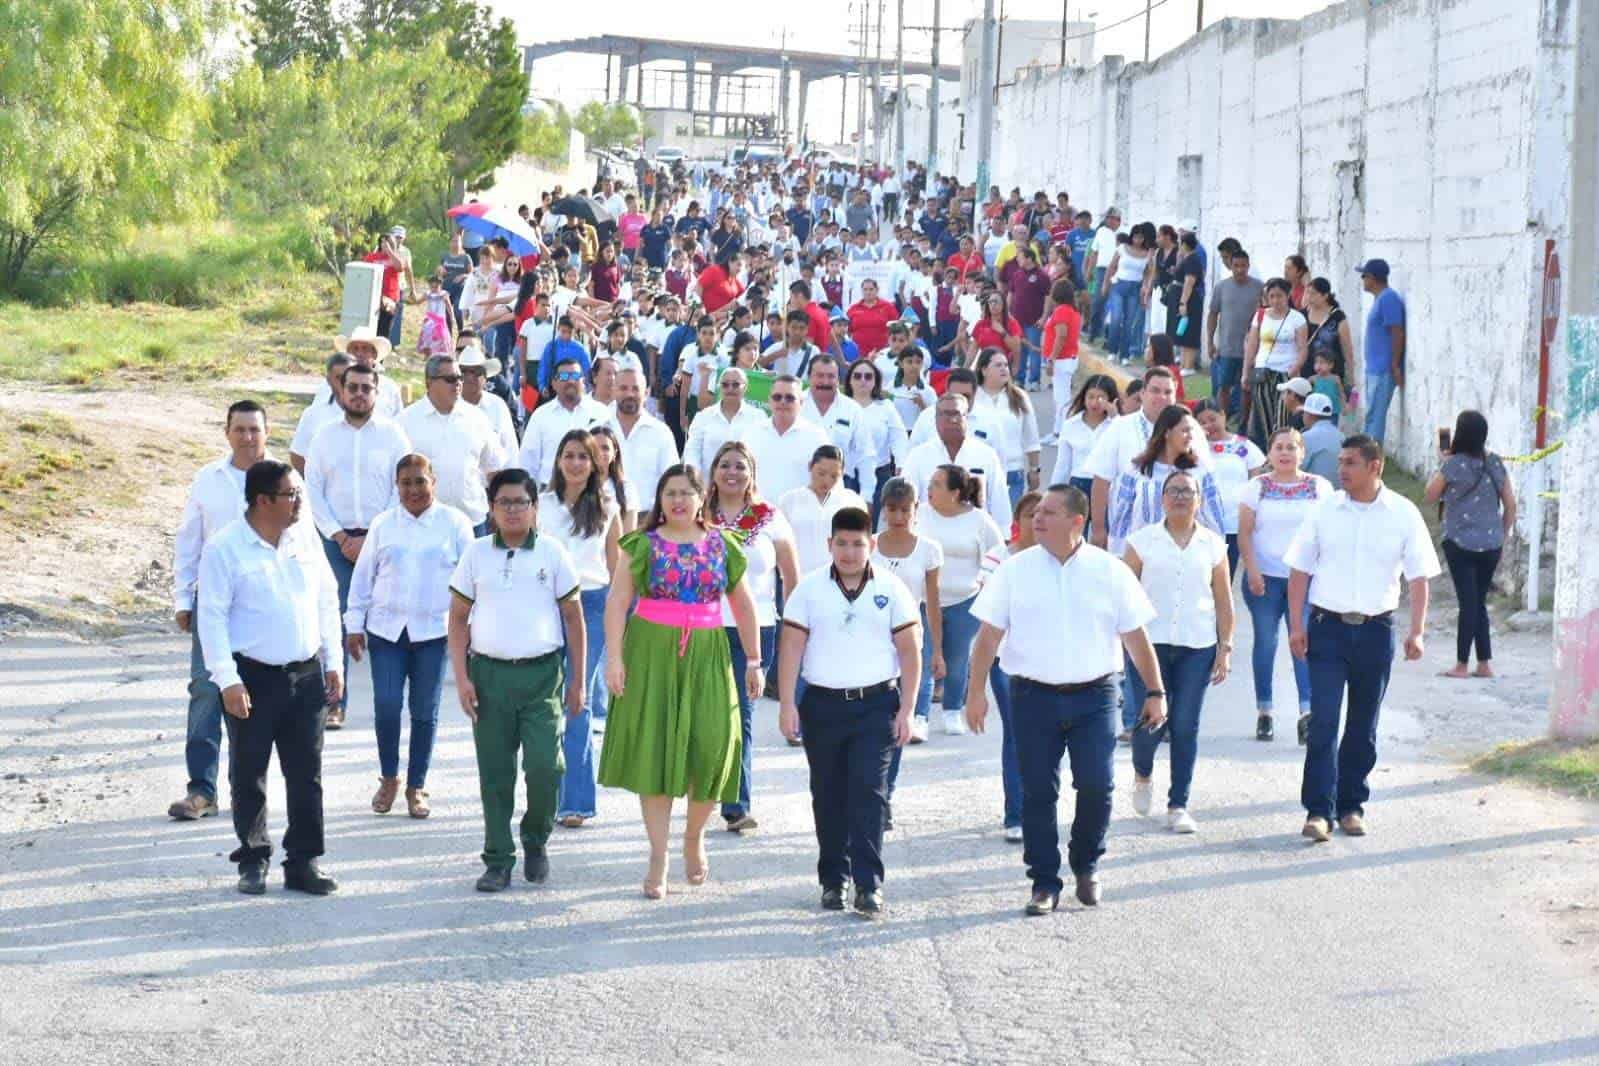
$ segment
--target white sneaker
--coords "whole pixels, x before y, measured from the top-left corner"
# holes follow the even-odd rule
[[[1173,833],[1185,835],[1196,833],[1197,825],[1187,809],[1169,809],[1167,813],[1168,821],[1168,827]]]
[[[1150,815],[1152,803],[1153,784],[1152,780],[1135,780],[1133,791],[1133,806],[1136,813],[1141,817]]]
[[[1024,838],[1022,828],[1018,826],[1005,827],[1004,834],[1004,838],[1007,843],[1022,843]]]
[[[968,733],[964,717],[964,711],[944,711],[944,731],[946,735],[964,735]]]
[[[928,719],[914,714],[911,720],[911,744],[919,744],[924,743],[928,740],[929,726]]]

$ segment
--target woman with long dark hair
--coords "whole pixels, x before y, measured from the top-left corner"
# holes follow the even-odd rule
[[[600,425],[590,429],[597,450],[603,482],[602,489],[607,499],[615,503],[619,511],[621,534],[631,532],[639,522],[640,491],[626,475],[621,441],[615,429],[608,425]]]
[[[1261,448],[1283,422],[1281,384],[1302,374],[1306,361],[1308,328],[1305,317],[1290,305],[1290,285],[1283,278],[1272,278],[1264,287],[1265,310],[1256,317],[1245,339],[1244,379],[1250,391],[1249,418],[1245,433]]]
[[[861,408],[863,427],[871,447],[871,454],[863,457],[862,468],[853,471],[858,483],[864,483],[865,466],[871,467],[875,487],[870,512],[874,525],[880,513],[882,488],[898,467],[902,466],[909,448],[908,431],[893,400],[884,392],[882,371],[872,360],[862,358],[849,366],[847,393]]]
[[[1056,466],[1050,484],[1070,483],[1086,494],[1091,493],[1093,477],[1088,468],[1088,459],[1099,439],[1118,414],[1119,389],[1114,378],[1104,374],[1090,375],[1074,396],[1066,410],[1066,417],[1059,431]]]
[[[1441,444],[1442,467],[1429,481],[1425,490],[1426,501],[1440,503],[1443,511],[1443,548],[1459,603],[1456,664],[1442,675],[1459,679],[1473,676],[1469,669],[1470,654],[1475,649],[1477,664],[1474,677],[1493,677],[1490,621],[1485,604],[1509,531],[1513,528],[1517,512],[1515,495],[1502,459],[1486,447],[1488,424],[1482,413],[1467,409],[1459,414],[1452,436]]]
[[[1033,406],[1027,393],[1015,383],[1010,360],[998,348],[985,348],[978,358],[974,369],[978,380],[971,405],[972,411],[985,411],[1000,428],[1000,439],[990,442],[1005,464],[1006,487],[1013,507],[1024,491],[1039,488],[1041,443]]]
[[[1134,458],[1111,486],[1107,518],[1109,551],[1120,556],[1127,537],[1143,526],[1161,521],[1164,515],[1161,486],[1173,470],[1195,470],[1200,490],[1198,519],[1219,534],[1224,534],[1225,522],[1219,491],[1210,472],[1202,468],[1199,457],[1204,446],[1204,432],[1187,408],[1173,403],[1157,416],[1145,449]]]
[[[1308,323],[1307,346],[1311,362],[1324,356],[1329,360],[1331,372],[1346,390],[1349,383],[1347,368],[1348,357],[1354,352],[1351,329],[1347,315],[1341,308],[1330,283],[1325,277],[1316,277],[1306,285],[1304,312]]]

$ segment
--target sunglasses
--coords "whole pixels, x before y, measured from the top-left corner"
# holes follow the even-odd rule
[[[582,380],[583,376],[580,371],[561,371],[555,374],[556,381],[574,382]]]
[[[797,396],[790,394],[769,394],[769,402],[776,403],[790,403],[797,402]]]
[[[429,380],[440,381],[454,385],[460,384],[463,379],[461,374],[454,374],[452,375],[435,375]]]

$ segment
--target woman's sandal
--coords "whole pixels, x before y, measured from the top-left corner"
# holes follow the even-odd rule
[[[659,900],[664,899],[667,893],[666,883],[667,867],[667,862],[663,859],[660,865],[660,872],[658,877],[647,876],[643,884],[643,894],[646,899],[653,900]],[[653,859],[650,864],[650,874],[654,873],[655,864]]]
[[[702,886],[708,879],[710,868],[708,858],[705,854],[702,840],[699,852],[701,861],[697,865],[691,861],[689,853],[686,847],[684,853],[685,881],[692,886]]]

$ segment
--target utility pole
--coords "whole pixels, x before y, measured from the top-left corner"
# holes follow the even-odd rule
[[[977,231],[978,215],[988,192],[993,135],[996,58],[994,52],[996,37],[995,0],[984,0],[984,12],[981,30],[979,66],[976,85],[977,103],[977,130],[976,195],[974,199],[973,230]]]
[[[904,0],[897,0],[896,73],[895,150],[896,180],[902,182],[906,163],[905,128],[905,111],[907,102],[905,97],[904,38],[905,21],[904,10]]]
[[[872,96],[873,160],[880,163],[883,155],[881,115],[880,111],[882,100],[882,67],[883,24],[885,0],[877,0],[877,11],[875,54],[872,69]]]
[[[1147,65],[1150,59],[1151,18],[1152,10],[1152,0],[1146,0],[1146,22],[1144,40],[1144,61]]]
[[[1069,0],[1063,0],[1059,65],[1064,70],[1067,60],[1067,43],[1069,28]]]
[[[941,0],[933,0],[933,19],[931,57],[932,76],[929,99],[929,130],[926,160],[927,191],[931,192],[933,176],[937,173],[938,138],[940,103],[940,40]]]
[[[859,0],[861,9],[859,65],[857,71],[857,105],[856,164],[864,163],[866,142],[865,70],[867,63],[869,36],[869,0]]]
[[[1196,19],[1196,35],[1202,31],[1204,19],[1204,0],[1198,0]]]

